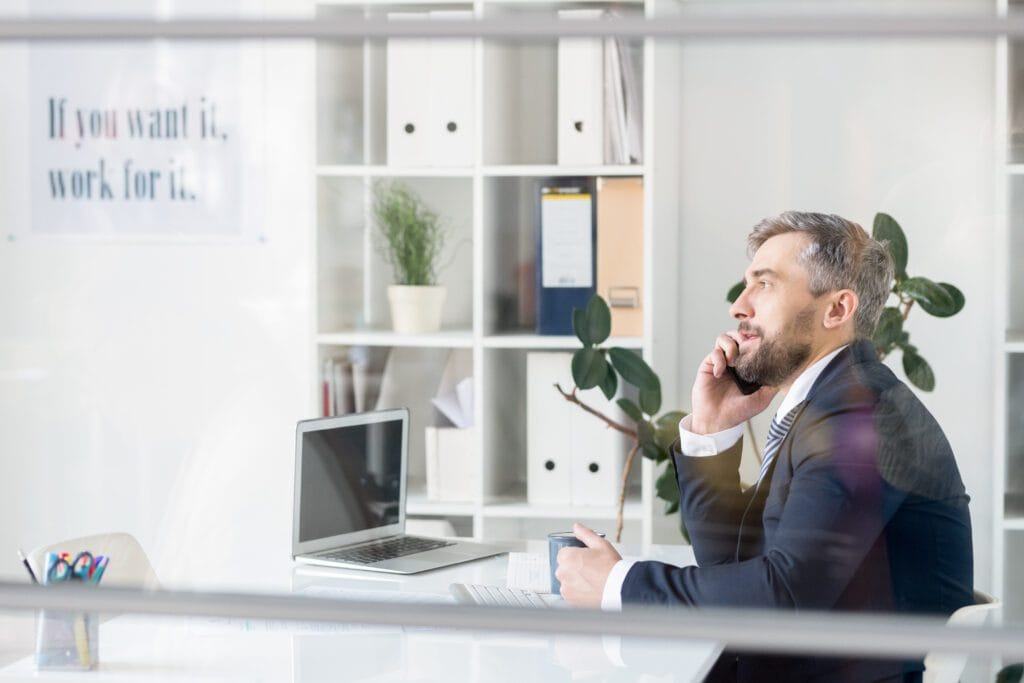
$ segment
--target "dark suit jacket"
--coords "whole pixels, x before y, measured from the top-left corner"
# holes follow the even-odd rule
[[[624,604],[635,603],[824,610],[890,611],[944,615],[973,602],[973,559],[968,499],[950,446],[936,420],[913,394],[877,357],[870,341],[857,341],[838,354],[816,380],[758,491],[742,490],[738,474],[742,442],[713,457],[688,457],[671,449],[679,485],[681,509],[699,566],[679,568],[656,562],[638,562],[627,574],[621,591]],[[817,659],[740,657],[732,666],[738,680],[875,680],[921,670],[921,662],[855,662]]]

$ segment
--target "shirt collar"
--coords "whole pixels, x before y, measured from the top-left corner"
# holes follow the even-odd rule
[[[793,383],[789,391],[784,397],[775,416],[780,419],[788,414],[792,409],[805,400],[811,388],[821,373],[833,358],[849,345],[843,345],[817,361],[802,372]]]

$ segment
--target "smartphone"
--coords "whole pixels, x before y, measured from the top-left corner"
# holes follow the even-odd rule
[[[737,373],[734,367],[730,366],[727,366],[727,372],[736,384],[743,395],[749,395],[759,390],[763,385],[752,382],[749,382],[741,378]]]

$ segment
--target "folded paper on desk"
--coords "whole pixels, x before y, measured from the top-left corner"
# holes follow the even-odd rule
[[[509,552],[506,583],[507,587],[544,594],[549,593],[551,588],[549,560],[546,554],[538,553]]]

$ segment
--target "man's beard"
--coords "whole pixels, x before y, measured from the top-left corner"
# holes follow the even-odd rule
[[[752,332],[761,336],[758,348],[751,353],[740,355],[735,367],[737,374],[744,380],[767,386],[776,387],[783,385],[808,359],[811,353],[811,346],[807,340],[815,312],[811,306],[802,311],[782,330],[769,340],[764,337],[761,329],[744,322],[739,323],[739,331]]]

